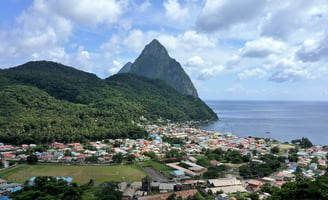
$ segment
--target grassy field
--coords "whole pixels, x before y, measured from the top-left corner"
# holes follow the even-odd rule
[[[23,183],[30,178],[34,176],[44,176],[67,177],[72,177],[74,182],[82,184],[87,183],[91,178],[97,183],[101,183],[107,181],[121,181],[123,176],[127,182],[139,181],[147,175],[142,171],[139,166],[135,165],[127,165],[105,166],[82,166],[60,165],[20,165],[0,172],[0,178],[6,179],[12,182]]]

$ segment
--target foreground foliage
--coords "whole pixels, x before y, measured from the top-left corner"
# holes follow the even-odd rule
[[[16,192],[11,195],[10,197],[15,200],[37,199],[42,200],[53,200],[57,199],[64,200],[77,200],[81,198],[82,194],[82,189],[75,183],[70,184],[67,182],[61,179],[57,180],[57,179],[53,177],[49,177],[43,176],[45,177],[36,177],[36,178],[33,185],[28,185],[30,184],[26,183],[22,190]]]
[[[267,200],[311,200],[328,199],[328,174],[325,175],[321,177],[319,177],[314,181],[309,180],[309,179],[293,182],[289,182],[283,185],[281,189],[275,189],[272,193],[271,197]]]

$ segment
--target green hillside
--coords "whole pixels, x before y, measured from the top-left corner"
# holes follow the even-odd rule
[[[54,62],[41,61],[27,63],[18,67],[0,71],[0,141],[19,144],[26,143],[44,143],[56,141],[65,142],[95,140],[107,138],[140,138],[146,136],[146,132],[131,121],[138,121],[141,115],[154,121],[160,117],[175,121],[198,120],[216,120],[217,116],[211,109],[198,98],[180,94],[175,90],[159,80],[150,79],[130,74],[119,74],[103,80],[92,74],[81,71]]]

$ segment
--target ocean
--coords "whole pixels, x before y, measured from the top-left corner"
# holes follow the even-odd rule
[[[220,120],[200,127],[201,129],[217,131],[222,133],[229,132],[235,135],[247,137],[248,136],[268,138],[268,137],[279,140],[281,142],[289,142],[294,139],[305,137],[309,138],[312,143],[316,145],[328,145],[328,102],[310,102],[288,101],[206,101],[207,105],[213,109],[217,113]]]

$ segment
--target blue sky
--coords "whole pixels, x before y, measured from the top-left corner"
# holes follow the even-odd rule
[[[139,0],[124,0],[120,1],[110,0],[2,0],[0,10],[0,68],[8,68],[33,60],[49,60],[59,62],[86,71],[94,73],[103,78],[115,74],[127,61],[134,61],[146,44],[156,37],[166,47],[171,57],[179,61],[194,83],[202,99],[239,100],[328,100],[328,0],[245,0],[241,1],[223,0],[167,0],[161,1]]]

